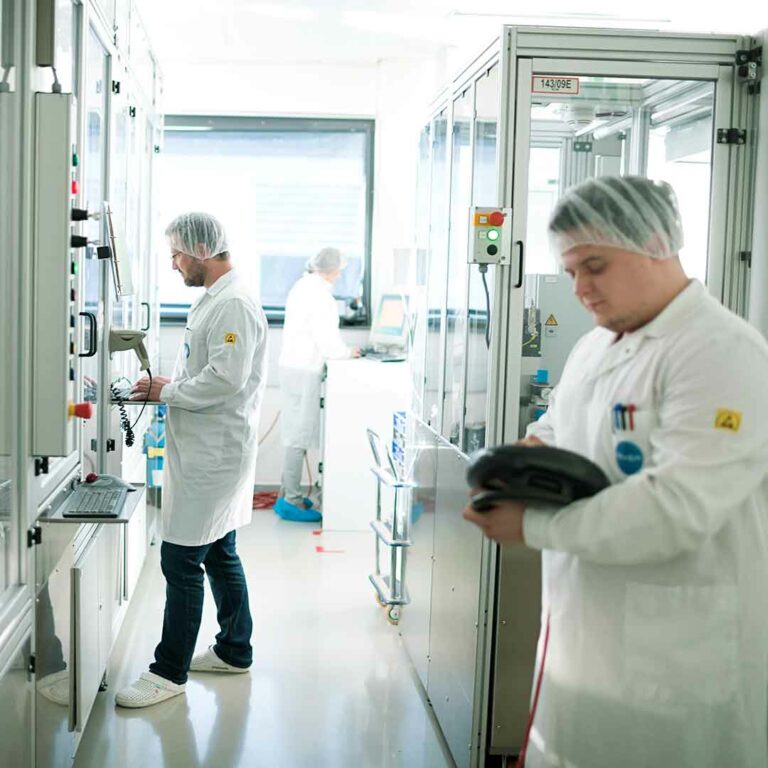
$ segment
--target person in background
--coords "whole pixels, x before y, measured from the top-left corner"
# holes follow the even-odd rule
[[[508,501],[483,514],[466,509],[464,515],[495,541],[543,550],[543,606],[532,723],[525,767],[574,766],[593,768],[722,768],[764,768],[768,763],[768,609],[765,598],[768,570],[768,344],[757,330],[723,307],[698,281],[687,278],[678,256],[684,238],[676,200],[670,185],[637,177],[602,177],[573,188],[557,205],[548,227],[564,269],[573,279],[573,290],[599,326],[575,344],[545,415],[528,427],[526,440],[575,451],[597,463],[613,483],[608,489],[553,512]]]
[[[332,286],[340,276],[346,264],[340,251],[335,248],[323,248],[306,264],[306,272],[291,289],[286,300],[282,347],[279,362],[282,401],[281,412],[281,428],[284,456],[281,490],[274,509],[281,518],[292,521],[317,522],[323,518],[311,499],[303,494],[301,487],[302,472],[307,450],[319,447],[321,379],[325,360],[358,357],[359,349],[348,347],[341,338],[337,305],[332,293]]]
[[[161,567],[167,583],[162,637],[148,671],[116,695],[117,705],[139,709],[184,693],[188,672],[244,673],[252,664],[252,623],[246,579],[236,548],[236,529],[250,523],[257,452],[259,416],[266,382],[267,322],[261,306],[232,266],[224,229],[212,215],[189,212],[174,219],[166,230],[174,270],[179,272],[187,286],[207,289],[190,307],[184,336],[172,378],[143,378],[134,385],[134,399],[161,400],[168,404],[162,525]],[[203,608],[205,571],[214,595],[220,629],[214,645],[193,658]]]

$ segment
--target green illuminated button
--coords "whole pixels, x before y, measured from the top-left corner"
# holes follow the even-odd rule
[[[500,235],[499,231],[494,229],[492,229],[488,231],[487,236],[488,240],[494,241],[498,239]]]
[[[78,167],[79,165],[79,158],[77,154],[73,152],[72,161],[72,166],[74,167]]]

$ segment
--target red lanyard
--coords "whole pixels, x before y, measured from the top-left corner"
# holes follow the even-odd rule
[[[526,755],[531,731],[538,706],[548,648],[550,632],[550,616],[548,613],[541,663],[537,680],[532,704],[520,752],[517,759],[516,768],[524,768]]]

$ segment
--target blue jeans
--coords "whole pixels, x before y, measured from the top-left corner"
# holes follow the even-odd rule
[[[236,550],[236,535],[234,530],[211,544],[190,547],[163,542],[161,548],[161,567],[167,583],[165,608],[162,638],[155,650],[155,662],[150,665],[150,671],[177,684],[185,683],[194,651],[202,615],[204,595],[203,565],[208,577],[217,608],[217,617],[220,628],[214,648],[217,657],[232,665],[245,668],[252,664],[252,648],[250,643],[252,625],[246,581],[241,562]]]

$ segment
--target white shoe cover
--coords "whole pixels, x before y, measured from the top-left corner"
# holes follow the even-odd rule
[[[37,689],[41,695],[50,701],[58,705],[68,707],[69,705],[69,670],[63,670],[46,676],[37,681]]]
[[[178,685],[160,676],[150,672],[146,672],[141,675],[138,680],[117,693],[115,700],[118,706],[132,708],[142,708],[156,704],[185,692],[185,684]]]
[[[211,645],[206,651],[195,656],[191,661],[190,668],[191,672],[230,673],[244,673],[248,672],[249,668],[237,667],[229,664],[218,657]]]

